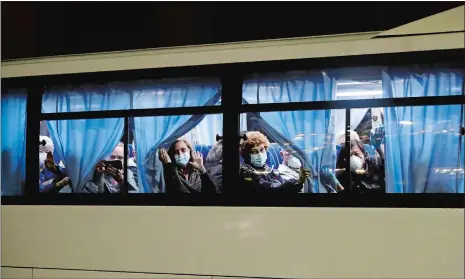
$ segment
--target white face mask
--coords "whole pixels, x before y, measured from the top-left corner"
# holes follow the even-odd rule
[[[260,168],[264,166],[266,162],[267,158],[267,155],[266,150],[265,152],[261,152],[257,154],[251,154],[250,156],[251,164],[255,166]]]
[[[295,169],[299,169],[301,168],[301,164],[300,160],[293,156],[291,156],[288,160],[287,165],[292,168]]]
[[[39,165],[40,169],[44,169],[45,167],[45,161],[47,157],[47,154],[42,152],[40,152],[39,155]]]
[[[189,152],[185,152],[179,155],[175,155],[175,158],[176,164],[182,167],[185,167],[188,163],[190,159],[190,155]]]
[[[359,170],[363,169],[363,160],[359,157],[354,155],[350,157],[350,170],[353,172],[357,171],[355,170]]]

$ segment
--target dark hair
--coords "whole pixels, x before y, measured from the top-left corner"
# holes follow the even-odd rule
[[[196,150],[194,150],[192,145],[187,141],[183,139],[179,140],[177,140],[172,143],[168,150],[168,154],[172,161],[173,159],[174,161],[175,145],[179,142],[184,142],[187,147],[189,148],[190,152],[190,160],[188,161],[192,161],[193,159],[193,152]]]

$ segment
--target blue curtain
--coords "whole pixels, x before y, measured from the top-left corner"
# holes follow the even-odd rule
[[[316,169],[317,175],[320,170],[324,166],[335,170],[336,160],[336,149],[334,143],[334,123],[331,110],[314,110],[312,111],[299,111],[265,112],[260,113],[260,117],[278,132],[292,141],[295,146],[304,151],[305,155],[305,165],[312,166]],[[323,101],[334,100],[336,95],[336,80],[330,77],[325,72],[309,73],[292,73],[286,76],[251,79],[245,81],[243,90],[245,102],[258,103],[272,103],[318,101]],[[314,183],[314,189],[308,190],[315,193],[326,192],[321,183]]]
[[[432,105],[430,106],[398,107],[385,108],[385,118],[386,136],[385,140],[386,174],[386,191],[390,193],[463,193],[464,178],[463,173],[463,148],[460,144],[459,128],[461,124],[462,105],[444,105],[438,106]],[[386,98],[406,97],[462,95],[463,72],[450,70],[392,69],[384,69],[383,74],[383,90]]]
[[[72,183],[72,192],[81,192],[86,182],[90,179],[97,162],[110,154],[122,137],[124,129],[124,118],[109,118],[107,119],[90,119],[47,121],[48,128],[52,139],[55,145],[55,152],[58,157],[63,160]],[[125,109],[129,108],[129,94],[125,92],[124,88],[101,86],[81,86],[77,88],[62,88],[46,91],[43,97],[42,111],[45,113],[118,109]],[[125,96],[128,97],[126,101]]]
[[[203,119],[203,116],[180,115],[173,116],[139,117],[134,118],[134,135],[136,147],[136,156],[138,163],[139,188],[141,193],[151,193],[164,192],[162,167],[158,159],[158,154],[157,149],[162,144],[164,145],[175,140],[189,131]],[[171,84],[167,83],[163,84],[143,84],[132,89],[133,99],[133,108],[173,107],[215,105],[219,103],[221,88],[219,81],[205,81],[201,83],[185,81]]]
[[[113,82],[103,85],[89,85],[85,84],[77,86],[68,86],[54,87],[46,90],[46,94],[44,94],[42,102],[42,109],[44,113],[72,112],[89,111],[114,110],[130,109],[130,94],[127,89],[125,84]]]
[[[2,195],[21,195],[25,181],[25,171],[26,167],[25,158],[26,113],[27,93],[25,89],[18,89],[4,92],[1,97],[1,143],[1,187]]]

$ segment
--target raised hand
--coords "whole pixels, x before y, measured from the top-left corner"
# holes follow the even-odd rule
[[[306,169],[305,170],[302,166],[300,170],[298,184],[303,184],[307,178],[309,178],[311,173],[310,170]]]
[[[189,162],[190,165],[194,168],[201,172],[203,175],[206,171],[206,170],[203,164],[203,157],[202,153],[195,151],[193,151],[192,154],[192,162]]]
[[[166,150],[163,148],[161,148],[160,151],[159,157],[162,162],[166,164],[167,164],[171,163],[171,159],[168,154]]]
[[[101,160],[103,161],[98,162],[96,166],[95,171],[98,173],[103,173],[105,170],[105,164],[104,162],[106,161]]]
[[[376,149],[379,148],[384,141],[385,133],[385,129],[383,125],[380,125],[370,132],[370,141],[371,143]]]

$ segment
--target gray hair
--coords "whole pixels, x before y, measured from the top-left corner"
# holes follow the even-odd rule
[[[222,153],[223,149],[222,140],[220,140],[214,144],[212,148],[208,153],[206,158],[206,162],[211,163],[218,163],[221,159],[222,161]]]

